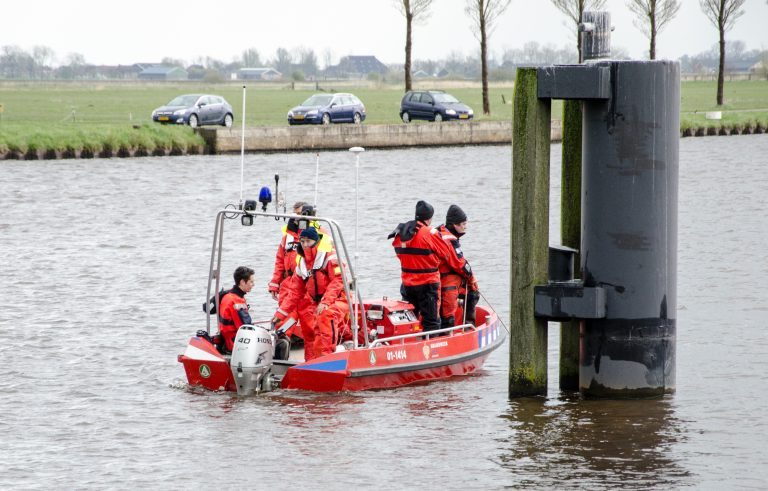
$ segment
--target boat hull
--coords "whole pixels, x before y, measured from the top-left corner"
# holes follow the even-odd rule
[[[353,391],[394,388],[421,382],[443,379],[471,373],[482,367],[489,354],[503,343],[505,337],[497,315],[489,309],[478,306],[478,319],[485,319],[480,325],[463,331],[458,330],[446,335],[422,340],[420,336],[394,339],[387,344],[333,353],[307,362],[284,366],[281,361],[280,372],[285,371],[280,384],[280,388],[324,392]],[[183,364],[190,386],[199,386],[212,390],[237,392],[228,359],[219,353],[212,344],[202,338],[192,337],[185,352],[177,358]]]
[[[471,330],[425,340],[397,343],[369,348],[334,353],[289,368],[281,382],[281,388],[307,390],[321,392],[352,391],[393,388],[420,382],[447,378],[471,373],[481,367],[489,354],[503,342],[504,336],[497,317],[493,314],[488,316],[486,324]]]

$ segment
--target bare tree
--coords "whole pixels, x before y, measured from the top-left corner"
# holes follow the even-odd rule
[[[630,10],[636,15],[635,24],[650,41],[649,55],[649,59],[656,60],[656,41],[658,35],[672,18],[678,13],[681,5],[679,0],[628,0],[627,4]]]
[[[332,66],[334,57],[333,52],[330,48],[326,48],[323,52],[323,56],[324,70],[328,70],[329,67]]]
[[[34,60],[32,56],[20,47],[15,45],[3,46],[0,52],[0,77],[16,79],[32,78],[34,71]]]
[[[736,21],[745,11],[741,8],[746,0],[700,0],[700,5],[703,12],[712,23],[719,30],[719,58],[718,79],[716,101],[718,106],[723,104],[724,70],[725,62],[725,32],[732,28]]]
[[[161,59],[161,64],[167,66],[176,67],[180,67],[182,68],[186,66],[185,61],[181,59],[178,59],[170,57],[165,57]]]
[[[583,58],[580,35],[578,27],[583,15],[584,11],[591,10],[601,10],[604,6],[607,0],[552,0],[553,4],[573,21],[576,27],[576,39],[578,54],[578,62],[583,63]]]
[[[493,24],[503,12],[507,9],[512,0],[467,0],[465,11],[469,16],[475,29],[473,33],[480,43],[482,93],[483,113],[487,115],[490,114],[490,105],[488,91],[488,40],[492,33],[494,28]]]
[[[226,64],[224,61],[208,56],[206,56],[202,64],[209,70],[219,71],[223,69]]]
[[[54,51],[50,47],[39,45],[33,47],[32,56],[35,62],[39,78],[43,79],[43,73],[49,69],[49,64],[53,62],[55,55]]]
[[[299,47],[294,50],[293,54],[293,58],[298,64],[305,75],[310,76],[315,76],[317,72],[318,66],[316,53],[311,48]]]
[[[760,55],[760,67],[758,70],[759,75],[767,80],[768,80],[768,50],[764,50]]]
[[[85,56],[79,53],[73,52],[66,55],[66,65],[71,71],[71,79],[77,79],[83,75],[84,67],[86,64]]]
[[[243,67],[248,68],[256,68],[262,66],[260,55],[256,48],[248,48],[242,52],[241,56],[241,60]]]
[[[275,58],[272,62],[272,64],[277,71],[281,72],[284,76],[289,76],[292,70],[293,66],[293,58],[290,52],[286,49],[282,47],[277,48]]]
[[[412,29],[412,25],[429,17],[429,8],[434,0],[394,0],[395,6],[406,19],[406,29],[405,62],[404,66],[405,76],[405,92],[412,89],[411,73]]]

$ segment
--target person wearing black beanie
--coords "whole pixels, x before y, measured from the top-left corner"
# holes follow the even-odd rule
[[[315,242],[319,241],[319,235],[317,231],[314,227],[309,227],[305,229],[300,233],[300,239],[305,238],[306,238]]]
[[[436,230],[430,226],[434,211],[433,207],[421,199],[416,205],[414,220],[399,224],[387,238],[393,239],[392,245],[401,264],[401,294],[404,300],[412,304],[416,315],[421,317],[421,324],[424,331],[432,331],[440,329],[439,298],[440,281],[439,266],[441,262],[449,259],[450,250]]]
[[[467,216],[465,213],[458,205],[452,204],[449,208],[447,212],[445,222],[446,226],[451,225],[459,224],[467,221]]]
[[[434,210],[432,206],[426,201],[421,200],[417,202],[415,210],[415,219],[418,221],[427,222],[432,219],[434,214]]]
[[[467,215],[459,206],[452,204],[447,211],[445,224],[438,227],[441,238],[450,248],[450,260],[441,262],[440,268],[441,282],[441,327],[455,326],[460,294],[464,300],[463,304],[466,311],[463,316],[469,324],[475,322],[475,307],[479,299],[479,290],[472,269],[463,254],[459,240],[467,231]]]

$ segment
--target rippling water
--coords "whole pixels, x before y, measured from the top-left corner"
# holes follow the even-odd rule
[[[768,234],[768,135],[681,139],[677,394],[656,401],[585,401],[557,390],[557,328],[550,329],[550,388],[546,398],[507,400],[507,350],[496,350],[480,372],[469,377],[387,391],[325,395],[283,391],[248,399],[188,389],[177,357],[189,336],[205,324],[202,312],[215,210],[239,200],[239,157],[227,156],[0,163],[0,283],[2,290],[0,353],[5,375],[0,381],[0,451],[3,461],[1,488],[247,488],[356,487],[406,489],[494,489],[523,486],[566,488],[650,487],[765,488],[768,484],[768,419],[764,415],[768,385],[768,261],[764,258]],[[470,216],[470,232],[462,241],[487,299],[507,319],[509,286],[510,149],[504,146],[367,152],[361,156],[359,239],[354,240],[354,160],[348,152],[321,153],[319,210],[341,221],[350,248],[357,242],[364,289],[372,295],[397,295],[398,264],[385,237],[395,224],[411,217],[416,199],[431,200],[440,219],[450,203],[460,204]],[[311,154],[247,155],[245,194],[252,197],[278,173],[289,202],[314,197],[315,156]],[[248,297],[261,316],[275,308],[265,291],[279,232],[277,221],[257,232],[237,226],[228,237],[226,272],[241,263],[256,267],[260,286]],[[552,146],[552,197],[559,200],[559,146]],[[558,218],[552,217],[553,243],[558,239]]]

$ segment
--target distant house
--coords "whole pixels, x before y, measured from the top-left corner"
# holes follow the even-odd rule
[[[447,69],[443,68],[444,69],[439,70],[437,74],[436,73],[436,77],[441,78],[449,77],[450,73]]]
[[[204,77],[206,72],[205,67],[199,64],[192,64],[186,68],[188,75],[188,80],[202,80]]]
[[[282,79],[282,73],[270,67],[260,67],[256,68],[240,68],[237,72],[237,78],[241,80],[261,80],[270,81]]]
[[[138,79],[143,80],[188,80],[188,74],[186,70],[180,67],[160,65],[157,65],[146,68],[138,74]]]
[[[129,80],[133,80],[137,79],[138,75],[142,72],[143,68],[137,64],[131,65],[96,65],[92,67],[95,78],[106,79]]]
[[[725,70],[728,73],[749,73],[754,63],[754,60],[737,60],[733,61],[726,61],[726,65]]]
[[[341,59],[338,65],[333,66],[326,68],[326,77],[345,78],[364,78],[369,74],[374,73],[384,75],[388,70],[387,66],[381,62],[374,56],[346,56]]]
[[[431,78],[431,75],[422,70],[419,70],[412,74],[412,78],[418,79],[422,79]]]

